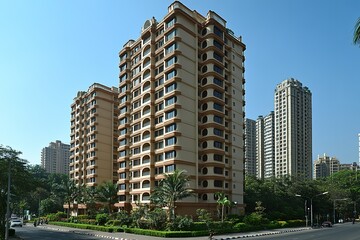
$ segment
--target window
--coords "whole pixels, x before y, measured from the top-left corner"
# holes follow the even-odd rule
[[[171,20],[166,23],[166,28],[168,28],[172,26],[176,23],[176,18],[172,18]]]
[[[132,82],[133,87],[139,85],[141,81],[141,78],[139,77],[134,80]]]
[[[220,92],[216,90],[214,90],[213,93],[214,96],[220,99],[224,98],[223,97],[223,94]]]
[[[165,61],[165,66],[168,67],[172,65],[177,62],[177,57],[175,56]]]
[[[119,168],[125,168],[126,166],[126,162],[124,161],[119,163]]]
[[[168,54],[176,50],[177,48],[177,43],[174,43],[169,46],[167,48],[166,46],[165,53]]]
[[[158,79],[155,81],[155,87],[157,87],[163,84],[164,82],[164,77],[162,77]]]
[[[222,149],[223,148],[223,144],[221,142],[215,141],[214,142],[214,146],[215,148],[219,148]]]
[[[163,161],[164,159],[163,158],[163,154],[156,154],[155,157],[155,162]]]
[[[120,179],[125,179],[126,177],[126,173],[124,172],[122,173],[120,173],[119,176]]]
[[[137,125],[136,123],[133,127],[133,131],[136,131],[140,129],[141,127],[139,122]]]
[[[223,169],[219,167],[214,167],[214,173],[217,174],[223,174]]]
[[[161,103],[160,103],[155,106],[155,110],[156,112],[164,109],[164,105],[162,101]]]
[[[161,139],[161,141],[155,142],[155,149],[159,149],[164,147],[164,143]]]
[[[118,187],[119,185],[118,190],[126,190],[126,184],[119,184]]]
[[[223,156],[218,154],[214,154],[213,159],[214,157],[214,161],[223,162]]]
[[[176,130],[177,126],[176,127],[176,123],[172,123],[174,124],[167,125],[165,128],[165,131],[166,133],[171,132],[175,130]]]
[[[214,187],[221,187],[222,189],[223,185],[223,181],[219,180],[214,180]]]
[[[127,78],[127,74],[124,74],[120,76],[120,83],[126,80]]]
[[[218,54],[219,53],[214,52],[213,55],[213,57],[217,60],[221,62],[223,62],[223,57]]]
[[[222,38],[223,36],[223,32],[220,30],[221,29],[216,26],[214,26],[214,33],[218,36]]]
[[[223,69],[220,67],[216,65],[214,65],[213,68],[214,71],[222,75],[223,73]]]
[[[223,50],[223,45],[217,41],[215,40],[214,39],[213,44],[214,46],[221,50]]]
[[[177,75],[177,71],[175,70],[173,70],[167,73],[166,74],[166,78],[164,79],[168,80],[176,76]]]
[[[159,66],[159,67],[155,69],[155,75],[157,75],[163,72],[164,70],[164,66],[163,65]],[[155,86],[156,88],[156,85]]]
[[[126,155],[126,150],[121,151],[119,153],[119,157],[125,157]]]
[[[223,134],[223,131],[219,129],[215,128],[213,130],[214,135],[221,136],[222,138]]]
[[[219,116],[215,115],[214,114],[214,119],[213,117],[214,122],[221,124],[223,124],[223,118]]]
[[[155,133],[155,137],[156,137],[160,136],[164,134],[164,130],[162,129],[158,129],[160,130],[156,130]]]
[[[122,146],[123,146],[127,144],[127,140],[125,139],[123,139],[119,141],[119,145]]]
[[[127,98],[126,94],[125,96],[124,96],[120,98],[120,102],[121,104],[126,102]]]
[[[168,41],[175,37],[176,35],[176,29],[174,29],[174,30],[167,34],[166,34],[165,38],[167,42]]]
[[[169,119],[174,117],[178,114],[177,113],[176,109],[169,111],[165,113],[165,119]]]
[[[165,99],[165,106],[168,106],[175,103],[177,101],[177,97],[175,96]]]
[[[176,83],[172,83],[172,84],[165,86],[165,92],[168,93],[176,89],[177,88],[177,84]]]
[[[169,165],[165,166],[165,172],[172,172],[176,169],[176,165]]]
[[[217,103],[214,103],[213,106],[213,108],[219,111],[223,111],[223,106]]]
[[[163,121],[163,116],[160,116],[155,119],[155,124],[162,123]]]
[[[165,146],[173,145],[176,144],[177,139],[175,138],[177,137],[173,137],[165,139]]]
[[[125,106],[120,109],[120,114],[122,114],[126,113],[127,109],[127,107]]]
[[[139,154],[140,152],[140,147],[136,147],[138,148],[134,148],[132,152],[134,153],[132,154]]]
[[[213,83],[221,87],[223,87],[223,81],[216,78],[214,78],[213,81]]]
[[[123,135],[127,133],[127,129],[125,128],[123,129],[121,129],[119,133],[119,135]]]
[[[174,150],[166,152],[165,153],[165,159],[175,158],[176,156],[176,151]]]
[[[158,99],[164,96],[164,92],[162,88],[161,90],[160,90],[156,92],[155,93],[155,99]]]

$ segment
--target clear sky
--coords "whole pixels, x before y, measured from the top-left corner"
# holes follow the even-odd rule
[[[1,0],[0,8],[0,144],[7,145],[23,152],[22,157],[29,160],[31,164],[40,164],[41,149],[57,139],[69,144],[70,124],[70,106],[78,90],[87,90],[90,85],[95,82],[110,86],[118,86],[118,52],[129,39],[137,39],[145,21],[153,17],[160,21],[167,13],[167,7],[174,1],[160,0],[115,1],[25,0]],[[360,131],[360,74],[360,47],[352,45],[352,36],[355,23],[360,14],[360,0],[199,0],[193,1],[185,0],[181,2],[205,16],[209,10],[215,11],[227,21],[227,27],[233,30],[237,36],[242,36],[243,42],[248,46],[245,52],[246,104],[246,117],[255,119],[260,115],[266,115],[273,110],[273,96],[276,85],[288,77],[295,77],[312,91],[313,109],[313,158],[325,153],[331,156],[336,156],[341,162],[350,163],[359,160],[357,135]]]

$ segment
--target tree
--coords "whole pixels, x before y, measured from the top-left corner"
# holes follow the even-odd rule
[[[103,203],[107,204],[107,206],[109,214],[113,213],[112,212],[112,205],[116,203],[117,199],[117,185],[115,184],[111,181],[107,181],[98,186],[96,190],[97,191],[96,198],[99,201]]]
[[[231,202],[223,192],[217,192],[216,194],[215,192],[215,197],[216,195],[218,205],[221,206],[221,219],[222,223],[224,221],[224,217],[225,207],[227,207],[231,206]]]
[[[354,30],[353,38],[353,42],[355,45],[359,45],[360,47],[360,19],[359,17],[355,25]]]
[[[70,215],[71,203],[75,203],[73,202],[79,197],[80,193],[80,192],[76,185],[74,181],[70,179],[67,179],[67,180],[63,182],[65,191],[65,199],[64,199],[67,204],[68,208],[67,214],[67,218],[69,218]]]
[[[4,239],[4,236],[7,237],[6,229],[8,225],[6,224],[11,210],[7,211],[8,207],[7,203],[10,199],[12,203],[15,203],[10,198],[11,195],[14,200],[25,193],[29,186],[29,184],[27,181],[30,177],[27,171],[26,167],[27,161],[20,158],[21,152],[13,149],[10,147],[5,147],[2,145],[0,145],[0,203],[0,239]],[[12,181],[11,182],[11,187],[9,193],[8,184],[8,180]]]
[[[175,217],[175,203],[180,200],[193,195],[193,190],[188,188],[187,187],[189,180],[188,176],[185,174],[185,170],[177,170],[177,168],[174,172],[170,173],[165,173],[164,176],[165,178],[160,181],[158,187],[156,187],[151,197],[151,202],[162,207],[168,207],[168,220],[173,221]]]

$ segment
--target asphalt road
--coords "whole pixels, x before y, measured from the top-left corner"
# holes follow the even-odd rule
[[[284,233],[277,235],[272,235],[250,238],[253,239],[264,239],[271,240],[269,239],[276,240],[280,239],[283,240],[360,240],[360,223],[353,224],[351,223],[345,223],[343,224],[337,224],[330,228],[326,228],[312,229],[304,231],[288,233]]]
[[[231,234],[213,237],[218,240],[227,239],[246,238],[250,240],[255,239],[290,240],[360,240],[360,223],[353,224],[351,223],[345,223],[343,224],[338,224],[331,228],[307,229],[282,229],[263,231],[259,232],[245,233]],[[85,239],[90,240],[117,239],[157,240],[162,240],[166,238],[153,237],[122,233],[107,233],[61,227],[49,225],[34,227],[31,224],[26,226],[16,228],[16,234],[20,239],[27,240],[81,240]],[[170,239],[173,240],[201,240],[210,239],[205,236],[204,237],[180,238]],[[264,236],[258,236],[263,234],[268,234]],[[287,234],[286,231],[290,231]]]

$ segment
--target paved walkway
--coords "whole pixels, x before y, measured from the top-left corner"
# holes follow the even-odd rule
[[[112,233],[96,231],[92,230],[80,229],[59,226],[51,225],[40,225],[39,228],[45,228],[58,231],[71,232],[77,233],[77,234],[101,237],[108,239],[119,240],[163,240],[166,238],[140,235],[133,234],[120,232],[121,233]],[[312,228],[286,228],[282,229],[266,230],[255,232],[239,233],[235,233],[220,235],[213,236],[213,240],[224,240],[237,239],[260,236],[281,234],[283,233],[301,231],[307,230]],[[173,240],[209,240],[209,236],[204,236],[200,237],[176,238],[170,238]],[[19,239],[17,238],[10,238],[13,239]]]

